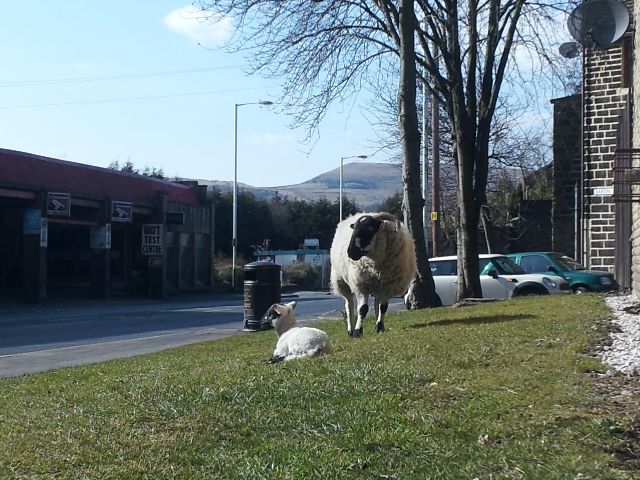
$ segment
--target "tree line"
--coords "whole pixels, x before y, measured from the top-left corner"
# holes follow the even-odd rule
[[[240,190],[238,194],[237,209],[237,229],[238,253],[247,260],[251,259],[255,250],[298,249],[306,238],[318,238],[321,249],[329,249],[339,220],[339,200],[331,201],[325,198],[313,202],[276,195],[267,199],[257,198],[252,192]],[[218,255],[231,256],[233,200],[232,192],[222,192],[215,189],[210,194],[215,210],[215,250]],[[346,217],[357,212],[358,208],[356,202],[344,198],[343,203],[343,215]]]

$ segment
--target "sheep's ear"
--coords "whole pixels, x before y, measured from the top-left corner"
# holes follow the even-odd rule
[[[292,310],[294,310],[297,304],[296,300],[288,303],[285,306]]]
[[[399,231],[401,223],[397,220],[395,221],[391,221],[385,220],[381,222],[381,225],[379,229],[380,231],[388,229],[388,228],[393,230],[394,231]]]
[[[286,313],[287,309],[285,306],[286,305],[279,304],[275,304],[271,307],[279,314],[277,315],[282,315]]]

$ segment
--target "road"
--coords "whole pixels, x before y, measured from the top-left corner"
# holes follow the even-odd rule
[[[67,366],[84,364],[148,353],[192,343],[210,340],[241,333],[244,323],[242,300],[239,296],[219,300],[204,296],[190,300],[73,302],[40,306],[16,306],[9,308],[0,308],[0,377],[13,376]],[[342,317],[343,300],[322,292],[305,292],[283,297],[283,302],[294,300],[298,302],[296,313],[300,323]]]

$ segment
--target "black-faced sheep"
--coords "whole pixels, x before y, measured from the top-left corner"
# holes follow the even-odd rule
[[[407,228],[393,216],[387,213],[360,213],[341,221],[338,225],[331,249],[331,285],[334,293],[345,298],[348,336],[358,337],[363,335],[363,321],[369,311],[368,302],[369,295],[374,296],[374,309],[376,317],[376,332],[384,332],[384,319],[390,297],[404,294],[416,274],[416,259],[414,242]],[[357,320],[353,329],[354,313],[354,296],[357,303]]]
[[[308,327],[295,327],[296,320],[294,310],[297,302],[291,302],[286,304],[275,304],[270,307],[266,314],[266,320],[270,322],[274,328],[278,337],[278,341],[272,357],[270,361],[272,363],[328,354],[332,353],[332,346],[329,338],[327,334],[319,329]]]

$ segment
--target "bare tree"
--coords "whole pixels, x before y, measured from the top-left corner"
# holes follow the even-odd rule
[[[399,38],[398,44],[400,61],[400,83],[398,97],[398,121],[403,158],[403,180],[406,215],[417,253],[417,276],[410,288],[406,302],[407,307],[416,308],[428,305],[441,307],[441,301],[435,290],[435,286],[428,263],[426,241],[424,234],[422,213],[425,201],[421,193],[420,156],[420,146],[421,140],[416,100],[417,76],[415,58],[415,37],[416,21],[413,0],[402,0],[398,14]],[[395,14],[394,10],[386,13]]]
[[[436,293],[428,263],[421,215],[423,202],[420,187],[420,134],[416,110],[415,15],[412,2],[407,2],[402,14],[402,41],[399,32],[400,10],[392,3],[379,2],[373,5],[366,1],[314,2],[274,2],[266,0],[216,0],[199,2],[204,11],[214,22],[226,15],[234,15],[238,27],[236,48],[253,52],[253,72],[284,79],[283,93],[277,104],[294,114],[294,123],[307,125],[311,131],[317,128],[332,102],[346,100],[379,74],[387,65],[389,55],[401,58],[398,123],[403,153],[403,185],[410,199],[409,226],[415,241],[419,272],[413,287],[413,307],[440,306],[441,302]],[[394,25],[394,33],[389,29],[388,25]]]
[[[417,123],[413,119],[415,108],[415,86],[410,84],[417,71],[416,64],[428,74],[432,91],[445,106],[453,128],[459,213],[458,248],[460,275],[458,297],[480,297],[478,250],[478,227],[482,205],[486,204],[486,194],[492,121],[511,54],[527,46],[544,59],[549,57],[543,48],[545,25],[554,25],[556,13],[569,4],[544,4],[527,0],[492,0],[459,2],[455,0],[347,0],[323,1],[218,0],[200,0],[203,12],[214,19],[233,14],[238,27],[238,49],[252,52],[253,73],[284,79],[283,92],[279,104],[294,115],[294,123],[316,129],[332,102],[347,100],[377,75],[379,66],[391,55],[400,58],[401,76],[399,99],[400,136],[403,143],[403,178],[408,197],[410,226],[416,240],[418,255],[423,257],[421,272],[423,278],[432,278],[418,236],[422,236],[421,195],[416,175],[420,138]],[[417,52],[414,45],[414,34],[421,48]]]

